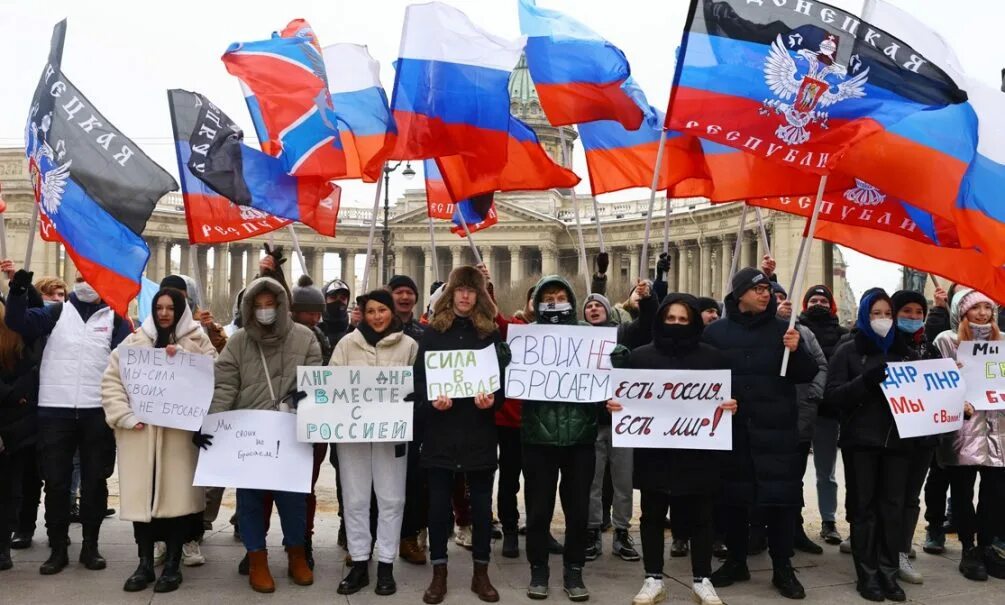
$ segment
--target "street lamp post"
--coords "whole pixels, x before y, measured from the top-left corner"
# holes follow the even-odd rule
[[[383,218],[382,241],[382,264],[381,283],[386,284],[390,279],[391,264],[390,259],[389,202],[389,181],[391,173],[395,172],[404,162],[405,166],[402,173],[406,180],[411,180],[416,174],[408,162],[400,161],[393,165],[385,163],[383,171],[384,173],[384,199]]]

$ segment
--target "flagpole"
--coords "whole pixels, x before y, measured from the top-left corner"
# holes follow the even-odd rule
[[[187,269],[196,287],[195,298],[200,304],[203,300],[202,287],[198,262],[198,244],[191,244],[189,254],[189,266]],[[251,254],[254,248],[247,253]],[[248,281],[250,284],[250,275]]]
[[[769,256],[773,256],[771,251],[769,242],[760,207],[755,207],[755,216],[758,223],[760,234],[765,252]]]
[[[812,214],[807,221],[807,229],[803,236],[804,251],[798,263],[796,272],[790,292],[795,296],[801,291],[807,270],[812,243],[828,177],[824,174],[820,179],[818,190]],[[786,347],[783,354],[780,376],[786,376],[790,352]],[[792,312],[789,319],[789,330],[794,329],[796,320],[796,313]]]
[[[663,254],[668,256],[669,252],[670,226],[671,202],[668,196],[665,203],[664,231],[663,238]]]
[[[431,259],[433,271],[432,272],[435,280],[440,282],[440,277],[434,230],[434,225],[433,218],[428,215],[428,207],[427,209],[427,215],[431,249]]]
[[[7,238],[5,224],[5,218],[3,213],[0,213],[0,258],[7,259]]]
[[[936,289],[941,288],[941,284],[937,281],[935,274],[929,273],[928,274],[933,284]],[[0,223],[0,227],[2,227],[2,223]]]
[[[33,203],[33,211],[32,216],[27,233],[27,243],[24,267],[24,271],[30,271],[30,266],[32,258],[35,236],[38,229],[39,213],[38,205]]]
[[[467,223],[462,213],[459,209],[456,213],[460,220],[473,254],[476,261],[476,265],[479,265],[483,263],[482,258],[474,242]]]
[[[372,262],[374,239],[378,212],[379,212],[380,198],[384,178],[378,178],[376,185],[371,222],[368,238],[367,251],[361,290],[364,294],[367,290]],[[383,175],[386,168],[386,163],[382,165],[381,175]]]
[[[724,298],[729,289],[730,283],[737,270],[742,242],[742,235],[745,228],[748,206],[744,202],[736,237],[736,241],[731,262],[730,271],[728,275],[724,276],[723,293]]]
[[[309,275],[309,271],[300,245],[297,233],[296,233],[292,223],[289,223],[287,227],[291,236],[293,245],[299,261],[303,275]],[[317,279],[321,279],[319,276]]]
[[[652,220],[655,204],[656,193],[659,182],[659,174],[665,147],[667,134],[665,129],[661,131],[656,160],[654,168],[648,210],[646,217],[640,267],[648,268],[648,251]],[[632,276],[633,280],[641,276]],[[666,203],[669,205],[669,198]]]
[[[577,195],[574,187],[572,187],[571,192],[579,246],[580,264],[580,272],[584,279],[585,283],[585,289],[588,296],[591,292],[591,282],[587,265],[587,259]],[[563,127],[558,128],[562,152],[563,162],[567,167],[571,167],[572,161],[566,145],[566,139]]]

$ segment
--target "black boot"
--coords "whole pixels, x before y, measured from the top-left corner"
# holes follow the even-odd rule
[[[377,579],[375,589],[376,595],[384,596],[393,595],[396,591],[396,583],[393,574],[393,563],[378,562],[377,571]]]
[[[885,549],[881,548],[879,554],[878,560],[879,564],[879,578],[883,591],[884,597],[888,600],[898,602],[906,601],[906,594],[898,582],[899,572],[899,553],[887,553]]]
[[[39,571],[41,575],[53,575],[62,571],[69,564],[67,549],[67,544],[68,540],[64,538],[60,539],[56,539],[50,538],[51,550],[49,558],[40,566]]]
[[[100,525],[87,525],[82,528],[82,543],[79,560],[88,570],[101,570],[106,568],[107,564],[105,559],[98,550],[98,540]]]
[[[249,557],[246,551],[243,557],[238,566],[238,571],[239,575],[245,576],[249,576]]]
[[[337,589],[337,594],[350,595],[356,593],[364,587],[369,585],[368,565],[370,561],[353,561],[350,571],[340,583]]]
[[[790,599],[804,599],[806,595],[803,587],[796,577],[794,569],[789,565],[782,565],[774,568],[772,579],[772,583],[783,597]]]
[[[157,579],[154,589],[154,593],[162,593],[173,592],[179,588],[183,580],[180,569],[181,563],[183,539],[179,533],[170,537],[166,543],[166,550],[165,561],[161,576]]]
[[[129,592],[138,592],[146,589],[148,585],[156,580],[154,569],[154,554],[153,556],[154,545],[153,541],[145,536],[138,539],[138,549],[139,565],[133,573],[126,581],[123,590]]]
[[[885,598],[883,587],[880,582],[880,576],[878,568],[875,562],[864,559],[856,555],[853,558],[857,579],[856,588],[861,597],[867,600],[877,602],[883,602]]]
[[[803,528],[800,522],[795,529],[794,542],[793,546],[796,550],[810,554],[819,555],[824,553],[823,548],[819,545],[815,543],[808,537]]]
[[[518,558],[520,554],[518,534],[516,530],[505,530],[504,528],[502,551],[502,556],[508,558]]]
[[[305,550],[305,556],[306,562],[310,570],[313,571],[315,566],[315,561],[313,556],[312,539],[311,537],[305,537],[305,542],[304,546]]]
[[[0,571],[8,570],[12,568],[13,564],[10,552],[11,544],[10,536],[5,533],[0,538]]]
[[[988,577],[987,569],[980,548],[972,545],[964,545],[963,550],[962,559],[959,565],[960,572],[968,579],[975,581],[987,581]]]

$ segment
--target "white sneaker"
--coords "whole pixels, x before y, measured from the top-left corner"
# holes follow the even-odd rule
[[[694,582],[692,586],[692,597],[694,601],[700,605],[724,605],[718,596],[709,578],[703,578],[701,583]]]
[[[460,546],[468,549],[472,549],[472,541],[471,526],[458,526],[455,535],[455,543]]]
[[[839,547],[839,551],[844,554],[851,554],[852,552],[851,542],[849,537],[842,541]]]
[[[157,541],[154,544],[154,565],[159,566],[164,564],[166,556],[166,546],[165,542]]]
[[[633,605],[653,605],[667,599],[667,593],[663,581],[660,579],[646,577],[642,587],[632,601]]]
[[[899,578],[905,582],[913,584],[923,584],[923,576],[921,573],[914,569],[909,557],[909,553],[899,553]]]
[[[206,563],[206,557],[201,553],[200,544],[196,541],[192,541],[187,543],[183,544],[182,553],[182,565],[191,567],[200,566]]]

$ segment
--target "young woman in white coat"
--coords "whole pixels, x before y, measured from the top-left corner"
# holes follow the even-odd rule
[[[368,566],[373,548],[370,527],[371,490],[376,494],[378,511],[376,555],[378,561],[375,594],[387,596],[397,592],[393,572],[393,563],[398,551],[405,504],[407,453],[407,443],[374,442],[370,443],[337,443],[344,506],[343,517],[346,527],[348,548],[352,561],[351,569],[336,589],[339,594],[354,594],[369,584]],[[331,366],[361,366],[378,367],[413,366],[419,345],[403,332],[401,322],[394,314],[394,304],[390,291],[380,289],[371,292],[361,298],[362,320],[354,331],[342,338],[335,347],[330,362]]]
[[[132,592],[144,590],[154,579],[154,540],[167,542],[164,570],[154,587],[154,592],[172,592],[183,582],[180,567],[183,545],[191,534],[193,523],[200,522],[205,504],[204,489],[192,487],[198,452],[192,441],[192,432],[149,425],[140,421],[134,413],[120,375],[120,354],[118,348],[112,352],[102,380],[102,403],[108,425],[114,430],[118,453],[121,519],[133,522],[135,539],[138,547],[139,564],[135,572],[125,581],[124,590]],[[217,352],[209,337],[192,316],[184,296],[180,291],[167,287],[155,295],[151,314],[136,331],[123,341],[124,346],[164,348],[169,357],[181,350],[217,358]]]

